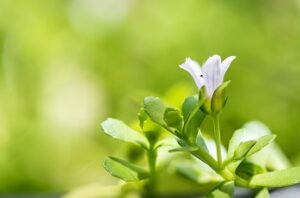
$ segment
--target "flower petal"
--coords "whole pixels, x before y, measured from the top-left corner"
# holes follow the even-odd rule
[[[185,70],[190,73],[190,74],[193,78],[199,90],[203,85],[204,85],[201,68],[199,64],[195,61],[188,57],[189,58],[186,58],[184,63],[178,66],[181,68]]]
[[[230,56],[228,57],[224,60],[223,61],[221,64],[221,81],[223,81],[225,74],[231,63],[236,57],[237,56]]]
[[[204,80],[205,85],[207,90],[208,95],[211,97],[213,94],[216,88],[222,83],[221,76],[221,59],[219,55],[214,55],[210,57],[209,57],[207,61],[204,64],[202,69]]]

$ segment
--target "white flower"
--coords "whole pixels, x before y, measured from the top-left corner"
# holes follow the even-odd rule
[[[230,56],[226,58],[222,63],[221,61],[221,57],[218,55],[214,55],[210,57],[209,57],[202,67],[195,61],[190,58],[186,58],[184,63],[180,65],[180,67],[190,73],[190,74],[193,78],[198,88],[199,89],[205,86],[208,96],[211,98],[215,90],[223,83],[224,77],[225,74],[231,63],[235,58],[235,56]]]

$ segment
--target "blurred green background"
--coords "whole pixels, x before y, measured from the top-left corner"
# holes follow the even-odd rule
[[[0,0],[0,193],[19,192],[62,192],[90,183],[97,182],[105,185],[113,183],[114,179],[104,171],[101,164],[105,155],[123,152],[126,146],[107,137],[101,133],[100,124],[106,117],[115,117],[131,123],[135,118],[143,97],[150,94],[164,97],[175,104],[187,94],[196,93],[196,88],[190,76],[177,67],[183,62],[185,57],[190,56],[201,63],[211,54],[220,54],[223,58],[233,54],[237,56],[225,78],[232,80],[229,90],[229,102],[222,118],[223,133],[226,141],[236,128],[242,127],[244,122],[255,119],[266,123],[274,133],[278,134],[277,140],[294,164],[300,164],[299,138],[300,134],[300,0],[262,0],[241,1],[235,0],[150,0],[29,0],[25,1],[7,0]]]

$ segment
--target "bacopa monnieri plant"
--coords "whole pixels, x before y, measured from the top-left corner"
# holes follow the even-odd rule
[[[166,166],[175,166],[174,174],[178,174],[196,183],[200,186],[206,186],[199,194],[208,197],[233,197],[236,187],[252,189],[256,197],[264,198],[269,196],[269,188],[285,187],[300,182],[300,167],[291,168],[288,161],[279,147],[274,141],[276,137],[266,126],[259,122],[255,121],[247,123],[240,129],[236,130],[230,140],[227,149],[222,145],[222,132],[219,121],[228,99],[225,93],[230,81],[224,81],[225,74],[235,57],[231,56],[222,61],[219,55],[215,55],[208,58],[202,67],[195,61],[188,57],[180,67],[188,72],[192,77],[198,89],[198,94],[188,97],[183,101],[181,109],[168,106],[158,97],[149,96],[144,99],[144,103],[138,115],[140,132],[130,127],[120,120],[109,118],[101,124],[105,133],[113,138],[134,144],[144,151],[146,163],[134,164],[128,160],[109,156],[104,161],[104,168],[112,175],[128,183],[135,183],[136,189],[142,197],[158,197],[163,196],[158,189],[161,182],[160,175]],[[211,118],[213,123],[211,139],[201,133],[200,129],[205,117]],[[188,193],[181,197],[188,197]],[[163,182],[168,182],[168,177]],[[207,183],[212,184],[207,188]],[[168,184],[172,185],[172,179]],[[166,147],[169,152],[165,153]]]

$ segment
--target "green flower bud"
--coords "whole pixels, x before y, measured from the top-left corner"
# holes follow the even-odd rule
[[[175,129],[179,131],[181,131],[183,126],[183,118],[180,112],[176,109],[171,108],[167,108],[165,111],[164,116],[164,120],[168,126]]]
[[[227,82],[222,83],[215,91],[212,97],[211,102],[211,113],[214,115],[218,114],[222,111],[225,106],[227,101],[227,97],[225,95],[225,90],[228,85],[229,85],[230,81],[225,81]]]
[[[209,115],[216,115],[220,113],[222,111],[226,104],[228,97],[225,96],[225,89],[228,85],[230,82],[231,81],[227,81],[223,83],[215,90],[215,91],[212,97],[210,99],[208,96],[201,108],[201,110],[205,113]],[[206,94],[205,89],[202,88],[199,92],[199,99],[201,98]]]

